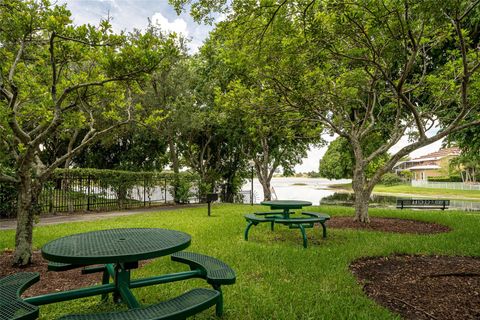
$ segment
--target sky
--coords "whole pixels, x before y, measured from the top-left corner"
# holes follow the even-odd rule
[[[179,17],[173,8],[169,5],[167,0],[58,0],[59,4],[67,3],[67,8],[71,11],[72,15],[73,23],[78,25],[90,23],[94,25],[98,24],[100,20],[108,17],[112,18],[111,22],[113,29],[117,32],[124,30],[128,32],[134,29],[145,29],[148,24],[148,19],[160,26],[163,30],[171,32],[181,33],[190,40],[188,45],[190,52],[195,53],[207,37],[213,26],[208,25],[198,24],[190,17],[188,13],[182,13]],[[295,167],[295,172],[303,172],[318,171],[319,165],[319,161],[326,151],[328,146],[320,148],[312,147],[307,156],[302,163]],[[441,146],[441,140],[415,151],[409,155],[413,158],[432,152],[439,150]],[[399,143],[390,149],[391,153],[399,150],[409,142],[406,136]],[[325,136],[325,140],[332,141],[335,137]],[[432,134],[437,131],[433,129],[426,134]]]

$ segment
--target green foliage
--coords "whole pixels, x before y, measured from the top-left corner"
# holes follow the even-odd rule
[[[402,170],[399,174],[404,180],[411,181],[414,176],[413,172],[412,172],[409,170]]]
[[[325,154],[320,161],[319,171],[320,175],[329,179],[333,179],[352,178],[355,161],[351,145],[345,138],[340,137],[331,142]],[[376,157],[365,166],[365,172],[367,179],[373,176],[377,170],[385,164],[389,158],[388,154],[384,153]],[[363,148],[366,155],[374,151],[381,142],[377,137],[373,136],[366,142]]]
[[[462,178],[459,176],[455,176],[442,176],[432,177],[428,177],[428,181],[435,182],[462,182]]]
[[[174,195],[174,202],[182,204],[189,203],[191,197],[195,196],[195,193],[192,192],[192,181],[186,177],[184,176],[180,176],[176,178],[175,178],[170,189],[170,193]]]
[[[30,263],[33,221],[43,184],[56,168],[63,165],[69,167],[72,158],[97,139],[134,120],[141,106],[133,100],[133,95],[141,91],[141,85],[146,75],[156,69],[166,58],[177,54],[175,35],[159,37],[152,31],[115,34],[108,20],[102,21],[98,26],[86,25],[77,26],[72,24],[71,15],[65,5],[52,4],[49,0],[35,1],[2,0],[0,4],[0,103],[0,145],[8,151],[10,158],[14,160],[14,176],[0,172],[0,180],[18,183],[22,198],[29,199],[19,203],[19,218],[15,264],[24,265]],[[128,186],[123,186],[118,191],[122,198]],[[5,153],[1,150],[0,159]]]
[[[319,172],[311,171],[307,173],[308,177],[311,178],[321,178],[322,176]]]
[[[334,179],[351,178],[353,173],[353,161],[350,148],[348,142],[344,139],[338,138],[331,142],[326,152],[320,161],[319,168],[319,174],[323,177],[330,179]]]
[[[392,186],[397,185],[402,183],[402,180],[397,174],[393,173],[387,173],[382,176],[381,183],[382,184],[386,186]]]
[[[16,211],[17,207],[16,207],[18,195],[17,187],[11,183],[6,183],[0,182],[0,218],[14,218],[16,215]]]

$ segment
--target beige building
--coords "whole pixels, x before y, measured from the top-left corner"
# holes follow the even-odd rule
[[[451,159],[459,155],[460,155],[460,149],[453,147],[451,148],[447,148],[410,160],[404,161],[397,163],[393,169],[397,173],[406,170],[411,171],[413,175],[411,179],[418,180],[428,180],[428,177],[447,176],[449,173],[449,163]]]

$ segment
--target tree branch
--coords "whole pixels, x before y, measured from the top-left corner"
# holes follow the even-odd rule
[[[11,183],[16,183],[20,182],[20,180],[14,177],[8,175],[2,174],[0,174],[0,182]]]

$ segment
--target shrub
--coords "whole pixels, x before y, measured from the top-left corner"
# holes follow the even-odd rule
[[[15,185],[11,183],[0,183],[0,217],[5,218],[12,218],[16,217],[16,210],[17,198],[18,194],[17,189]]]
[[[397,175],[393,173],[388,173],[384,175],[381,180],[381,183],[387,186],[391,186],[401,184],[402,182],[401,178]]]
[[[439,176],[437,177],[428,177],[428,181],[435,182],[462,182],[462,178],[459,176]]]

